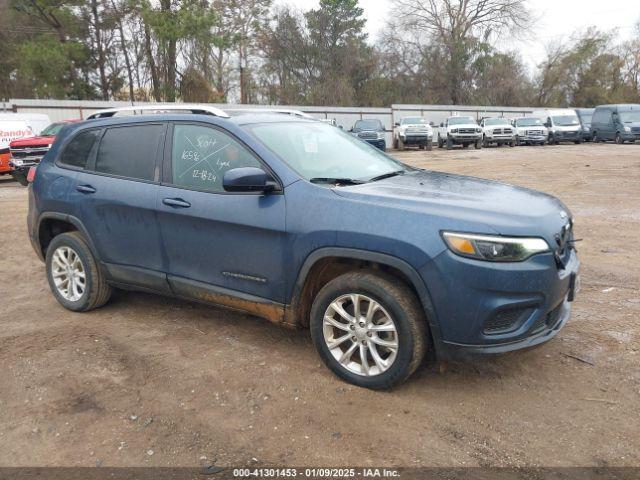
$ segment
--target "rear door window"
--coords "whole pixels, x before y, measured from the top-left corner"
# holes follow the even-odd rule
[[[60,156],[60,163],[70,166],[81,168],[85,168],[93,147],[100,134],[101,130],[90,130],[88,131],[84,131],[75,136],[68,144]]]
[[[220,130],[202,125],[178,123],[174,125],[172,148],[172,165],[171,170],[172,176],[171,183],[177,186],[219,193],[224,192],[223,183],[223,177],[227,170],[243,167],[261,167],[260,163],[249,150],[228,134]]]
[[[164,124],[153,124],[151,125],[131,125],[122,127],[110,128],[106,131],[100,143],[96,160],[95,171],[101,173],[134,179],[149,181],[158,181],[159,176],[156,159],[163,143],[165,128]]]

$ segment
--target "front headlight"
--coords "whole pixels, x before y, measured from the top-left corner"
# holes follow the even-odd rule
[[[12,162],[14,166],[22,166],[24,162],[22,161],[24,160],[14,159],[12,157],[11,162]]]
[[[625,126],[624,129],[625,132],[631,132],[631,128],[627,126]]]
[[[380,140],[385,138],[385,132],[377,132],[377,139]]]
[[[459,129],[455,128],[451,130],[451,133],[456,133],[459,131],[457,130]]]
[[[498,262],[516,262],[523,261],[538,253],[549,251],[549,246],[545,240],[541,238],[529,238],[507,237],[458,233],[448,232],[443,232],[442,235],[447,245],[451,251],[458,255],[479,260]]]
[[[480,133],[483,131],[479,128],[476,128],[476,133]]]

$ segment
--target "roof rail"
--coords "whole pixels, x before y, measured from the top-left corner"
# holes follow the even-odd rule
[[[176,112],[185,112],[195,114],[211,115],[224,118],[229,118],[229,115],[224,111],[218,108],[205,104],[189,104],[173,103],[171,104],[152,104],[135,106],[117,107],[97,111],[87,117],[88,120],[92,119],[109,118],[115,116],[123,112],[128,112],[132,115],[157,114]]]
[[[237,114],[247,113],[258,114],[262,113],[267,114],[281,114],[294,116],[302,118],[317,120],[316,118],[300,110],[291,109],[273,108],[233,108],[231,109],[226,109],[224,110],[232,115]]]

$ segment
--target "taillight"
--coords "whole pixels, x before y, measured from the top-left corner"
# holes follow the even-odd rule
[[[30,183],[32,183],[34,181],[36,172],[36,166],[31,166],[28,171],[27,177],[27,181]]]

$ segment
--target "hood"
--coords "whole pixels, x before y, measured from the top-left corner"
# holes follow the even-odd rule
[[[55,140],[55,136],[36,136],[34,137],[25,138],[12,141],[10,145],[12,147],[18,147],[41,146],[47,146],[52,144]]]
[[[474,228],[474,233],[482,233],[521,236],[542,236],[549,242],[554,242],[554,236],[569,220],[570,212],[557,198],[541,192],[498,182],[473,177],[421,170],[381,181],[333,189],[336,194],[349,199],[416,212],[441,219],[436,222],[446,228],[453,223],[457,229]]]
[[[471,128],[480,128],[480,126],[476,123],[469,123],[467,124],[460,124],[450,125],[447,127],[448,129]]]

